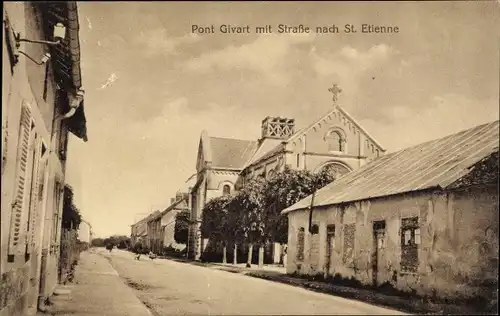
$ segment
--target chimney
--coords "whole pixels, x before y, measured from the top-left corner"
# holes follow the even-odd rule
[[[174,203],[176,199],[175,198],[171,198],[170,200],[170,204],[173,204]]]
[[[262,135],[261,140],[267,138],[280,139],[285,140],[294,134],[295,120],[282,117],[266,117],[262,122]]]

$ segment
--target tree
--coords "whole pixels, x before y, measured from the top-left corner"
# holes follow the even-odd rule
[[[227,244],[230,239],[232,234],[228,234],[229,230],[228,206],[232,199],[232,196],[219,196],[221,197],[214,198],[207,202],[202,211],[201,234],[203,238],[207,238],[214,243],[223,242],[223,263],[226,263],[227,259]]]
[[[190,216],[190,212],[188,211],[182,211],[178,213],[177,213],[175,217],[174,236],[174,240],[178,243],[183,244],[187,244],[188,240],[188,232]]]
[[[262,248],[265,241],[265,220],[262,197],[265,180],[259,177],[248,182],[237,194],[231,201],[229,207],[232,218],[230,222],[233,225],[239,225],[232,228],[237,237],[243,236],[245,240],[249,243],[249,249],[247,262],[247,266],[251,266],[253,249],[254,244],[258,244]]]
[[[310,195],[315,191],[335,180],[334,175],[325,169],[318,173],[313,173],[307,170],[294,170],[287,166],[283,171],[278,173],[272,178],[267,181],[263,190],[263,202],[265,211],[266,225],[265,237],[267,241],[278,242],[282,244],[287,243],[288,237],[288,217],[281,215],[281,211]]]
[[[104,239],[100,238],[93,238],[91,242],[92,246],[97,247],[103,247],[105,246],[104,241]]]
[[[64,185],[63,205],[62,224],[62,228],[67,229],[73,229],[77,230],[78,229],[82,219],[79,210],[74,203],[74,195],[73,188],[69,185]]]

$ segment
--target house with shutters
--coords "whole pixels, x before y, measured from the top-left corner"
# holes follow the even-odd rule
[[[496,286],[498,279],[499,180],[498,175],[499,121],[478,126],[440,139],[427,142],[386,155],[348,174],[317,191],[314,197],[309,196],[284,210],[289,220],[287,273],[293,273],[354,278],[364,284],[377,286],[390,284],[397,289],[424,295],[461,299],[481,296],[494,299],[497,294]]]
[[[261,123],[261,137],[257,140],[244,140],[214,137],[208,136],[207,132],[203,132],[200,138],[197,162],[197,181],[191,190],[191,212],[190,240],[188,252],[192,258],[198,259],[207,244],[207,240],[203,240],[199,231],[203,207],[211,198],[232,193],[251,179],[258,177],[268,179],[288,166],[293,169],[318,172],[324,169],[341,176],[359,168],[370,161],[384,155],[385,149],[350,115],[340,105],[335,105],[321,117],[300,130],[296,130],[294,119],[279,117],[266,117]],[[284,247],[274,244],[266,252],[266,262],[278,263]],[[258,256],[254,254],[256,261]]]
[[[46,299],[50,297],[59,281],[58,268],[60,248],[63,191],[65,178],[68,138],[72,135],[87,141],[80,62],[78,11],[76,2],[8,2],[3,5],[2,112],[1,220],[0,274],[0,315],[33,315],[38,308],[43,310]]]

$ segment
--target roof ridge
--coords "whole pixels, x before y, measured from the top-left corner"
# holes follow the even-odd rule
[[[258,141],[245,139],[235,138],[224,137],[214,136],[208,136],[209,138],[218,139],[230,140],[241,141],[253,142],[257,142]]]

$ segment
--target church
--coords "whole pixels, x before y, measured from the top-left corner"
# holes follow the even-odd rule
[[[206,246],[207,240],[202,239],[200,231],[201,215],[204,206],[210,199],[232,193],[248,181],[257,177],[270,178],[276,173],[283,171],[286,165],[293,169],[318,172],[325,168],[341,176],[359,168],[368,162],[384,154],[385,150],[355,119],[336,103],[337,95],[341,90],[335,85],[330,90],[334,95],[333,99],[334,103],[333,107],[319,119],[302,129],[295,131],[295,119],[269,116],[262,120],[260,140],[247,140],[224,138],[209,135],[206,131],[202,132],[199,142],[196,170],[196,182],[190,190],[192,223],[189,230],[188,257],[198,260]],[[273,262],[278,263],[280,250],[278,243],[274,247]]]

